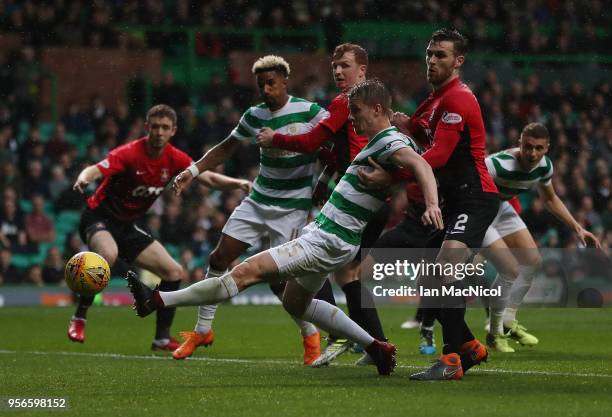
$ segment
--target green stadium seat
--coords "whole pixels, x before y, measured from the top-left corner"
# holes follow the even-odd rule
[[[95,133],[93,132],[85,132],[78,136],[78,141],[87,145],[88,145],[94,142],[95,138]]]
[[[24,270],[28,268],[35,263],[32,260],[33,256],[31,255],[17,254],[13,254],[11,258],[11,265],[19,269]]]
[[[54,127],[55,129],[55,124],[51,122],[43,122],[39,124],[39,130],[42,142],[47,142],[51,137],[53,133]]]
[[[23,213],[27,214],[32,212],[33,209],[31,201],[27,199],[20,199],[19,202],[19,207]],[[53,204],[52,202],[47,200],[44,204],[43,210],[45,214],[49,216],[53,216],[54,208],[53,209]]]
[[[30,128],[30,124],[26,121],[22,120],[19,124],[18,128],[17,139],[20,144],[24,142],[28,137],[29,132]]]
[[[164,246],[168,252],[174,259],[178,261],[180,259],[180,255],[181,247],[177,245],[169,244],[165,244]]]
[[[56,237],[54,242],[53,243],[56,247],[60,248],[60,249],[63,253],[63,248],[64,248],[68,233],[59,233],[56,227]]]
[[[66,141],[74,145],[78,145],[79,140],[79,136],[73,133],[67,132],[65,134]]]
[[[20,210],[24,213],[31,213],[32,211],[32,204],[30,200],[24,199],[20,199],[19,202],[19,206]]]
[[[80,212],[72,210],[61,210],[55,217],[55,226],[57,234],[67,234],[77,230],[80,219]]]

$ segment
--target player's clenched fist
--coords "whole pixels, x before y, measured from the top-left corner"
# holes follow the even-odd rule
[[[252,189],[252,182],[247,180],[239,180],[239,189],[247,193],[250,193]]]
[[[401,112],[394,112],[391,121],[392,124],[398,128],[401,132],[405,133],[409,132],[409,127],[410,117],[405,114]]]
[[[183,190],[187,188],[193,179],[193,175],[190,171],[186,169],[177,175],[174,180],[172,186],[176,195],[180,195]]]
[[[73,190],[78,191],[81,193],[84,193],[85,187],[86,189],[89,184],[89,180],[88,182],[86,179],[79,177],[73,186]]]
[[[256,144],[259,146],[264,148],[272,146],[274,131],[267,127],[265,127],[261,129],[260,130],[256,137]]]

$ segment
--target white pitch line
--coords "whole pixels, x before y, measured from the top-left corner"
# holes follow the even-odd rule
[[[0,349],[0,354],[27,354],[45,356],[71,356],[92,357],[122,359],[164,360],[171,360],[171,357],[150,355],[131,355],[112,353],[71,352],[63,351],[54,352],[36,351],[22,351],[6,350]],[[582,373],[514,370],[490,368],[492,369],[474,368],[469,373],[497,373],[521,375],[552,376],[578,377],[589,378],[612,378],[612,374]],[[195,357],[190,357],[188,361],[198,361],[228,363],[265,364],[290,365],[295,365],[297,362],[284,361],[280,360],[257,360],[222,358]],[[413,365],[398,365],[397,368],[412,369],[423,369],[426,367]],[[333,366],[342,366],[351,367],[355,365],[337,363]]]

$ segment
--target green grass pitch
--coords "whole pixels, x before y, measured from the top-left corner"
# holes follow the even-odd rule
[[[419,355],[417,331],[399,330],[399,324],[414,311],[390,306],[379,308],[389,338],[398,346],[398,367],[392,377],[378,377],[374,367],[353,367],[359,355],[345,354],[331,368],[311,369],[301,365],[301,339],[295,327],[280,306],[226,306],[219,308],[215,325],[217,339],[211,348],[198,350],[192,359],[174,362],[167,353],[153,354],[149,349],[155,318],[138,319],[128,307],[93,307],[89,314],[86,344],[68,342],[65,332],[73,308],[0,308],[0,398],[64,397],[68,400],[69,410],[11,410],[0,408],[0,415],[148,416],[403,416],[609,416],[612,411],[612,318],[610,309],[526,309],[520,313],[521,321],[541,339],[537,348],[519,348],[516,354],[491,353],[488,363],[469,372],[462,381],[442,382],[416,382],[407,380],[410,373],[428,366],[432,358]],[[182,308],[177,314],[174,331],[193,328],[196,308]],[[478,337],[484,339],[482,310],[470,310],[467,317]],[[438,327],[436,337],[441,341]]]

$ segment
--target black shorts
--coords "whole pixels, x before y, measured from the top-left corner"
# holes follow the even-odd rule
[[[375,259],[379,257],[384,257],[384,249],[397,248],[415,249],[430,248],[439,248],[444,238],[444,231],[437,230],[432,226],[427,226],[423,224],[420,218],[421,210],[408,210],[405,215],[404,219],[396,226],[382,235],[375,243],[371,252]],[[413,252],[416,257],[424,256],[426,252],[430,256],[435,257],[436,252],[427,251],[423,250],[419,252]]]
[[[470,248],[480,248],[487,230],[497,214],[499,207],[499,199],[496,193],[467,193],[461,195],[445,196],[443,213],[445,228],[445,233],[444,240],[455,240],[463,242]]]
[[[102,207],[94,209],[86,208],[81,217],[79,228],[79,232],[82,240],[88,244],[90,239],[96,232],[104,230],[108,231],[117,243],[119,257],[128,263],[132,263],[137,258],[139,254],[155,241],[150,232],[144,225],[137,225],[134,221],[125,222],[117,219]]]
[[[360,249],[357,254],[355,260],[361,261],[362,257],[362,250],[368,251],[377,242],[387,223],[391,213],[390,205],[385,203],[370,219],[365,228],[362,235]]]

